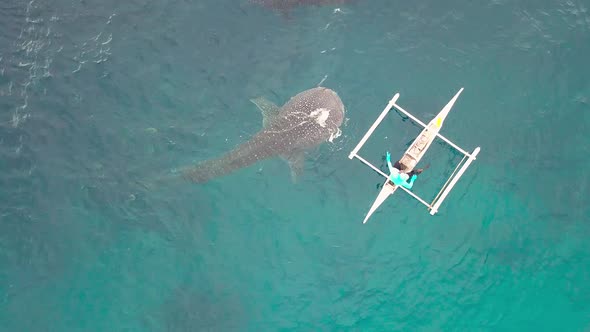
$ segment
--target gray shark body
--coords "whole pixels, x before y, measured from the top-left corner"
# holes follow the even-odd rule
[[[302,173],[304,164],[304,152],[326,141],[330,141],[341,134],[340,126],[344,118],[344,106],[338,95],[332,90],[322,87],[318,87],[301,92],[294,96],[280,108],[264,98],[251,99],[261,111],[263,116],[263,128],[248,141],[238,146],[221,157],[205,161],[181,172],[184,178],[197,183],[203,183],[212,179],[251,165],[259,161],[275,157],[281,157],[289,163],[293,182]]]

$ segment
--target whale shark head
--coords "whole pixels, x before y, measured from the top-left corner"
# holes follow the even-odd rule
[[[273,138],[280,134],[281,139],[276,142],[279,154],[294,150],[308,149],[326,141],[331,141],[341,134],[340,127],[344,121],[345,108],[340,98],[333,90],[322,87],[316,87],[302,92],[294,96],[280,108],[268,109],[263,109],[260,104],[255,101],[263,113],[263,130],[259,133]]]
[[[294,183],[303,172],[305,151],[327,141],[331,142],[341,135],[341,128],[345,114],[345,108],[337,93],[330,89],[322,87],[316,87],[299,93],[291,98],[281,108],[262,97],[250,100],[260,108],[262,115],[262,129],[246,142],[241,144],[221,157],[203,162],[183,172],[184,177],[194,182],[202,183],[216,177],[224,175],[262,160],[274,157],[279,157],[287,161],[291,170],[291,175]]]

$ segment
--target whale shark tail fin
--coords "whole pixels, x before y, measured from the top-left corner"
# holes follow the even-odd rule
[[[239,168],[248,166],[253,163],[256,159],[244,157],[241,153],[242,152],[239,148],[219,157],[203,161],[195,165],[178,170],[178,176],[186,181],[188,181],[201,184],[218,177],[231,173]],[[249,145],[243,144],[247,147]]]
[[[180,177],[191,182],[198,183],[204,183],[217,176],[215,170],[211,168],[212,164],[211,166],[209,162],[204,162],[204,163],[182,170]]]
[[[185,182],[185,181],[181,173],[175,170],[171,171],[173,172],[168,172],[164,174],[158,174],[150,177],[137,182],[147,190],[151,190],[162,187],[169,186],[173,186],[178,185]]]
[[[196,165],[185,167],[181,169],[176,168],[161,174],[154,175],[137,182],[146,189],[151,190],[163,187],[180,185],[187,182],[190,182],[202,184],[216,177],[231,172],[228,170],[222,170],[213,168],[216,166],[212,160],[208,160]]]

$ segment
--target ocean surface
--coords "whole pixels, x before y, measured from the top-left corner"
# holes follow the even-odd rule
[[[590,110],[590,4],[586,1],[437,1],[359,0],[333,5],[295,7],[287,14],[247,0],[182,1],[6,0],[0,1],[0,331],[584,331],[590,331]],[[464,90],[447,118],[441,133],[469,151],[480,145],[480,154],[435,215],[399,189],[365,225],[361,222],[379,190],[380,176],[348,155],[394,94],[400,92],[399,105],[428,122],[462,86]],[[263,96],[281,106],[293,95],[320,84],[339,93],[347,110],[341,137],[307,152],[304,175],[292,184],[288,165],[277,157],[202,184],[179,181],[165,186],[153,185],[154,178],[227,152],[261,129],[262,116],[250,99]],[[421,129],[392,111],[359,153],[381,168],[386,150],[399,157]],[[436,142],[419,165],[431,164],[418,178],[412,190],[430,202],[462,156],[444,143]]]

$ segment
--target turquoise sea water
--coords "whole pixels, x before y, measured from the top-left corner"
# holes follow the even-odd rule
[[[590,331],[590,176],[590,140],[586,134],[590,126],[590,4],[582,1],[423,1],[418,4],[389,0],[359,0],[335,6],[300,6],[286,18],[269,9],[243,1],[124,1],[4,0],[0,6],[0,331]],[[481,146],[482,151],[435,216],[400,190],[364,226],[361,222],[382,180],[365,166],[346,157],[395,92],[400,92],[399,104],[426,122],[462,87],[466,87],[443,127],[443,134],[468,150]],[[304,176],[292,185],[287,165],[280,159],[268,160],[203,185],[184,183],[155,188],[146,185],[155,175],[219,155],[244,141],[261,128],[261,115],[249,99],[262,95],[279,104],[322,81],[341,96],[348,113],[342,137],[309,153]],[[392,113],[360,153],[379,166],[386,149],[400,155],[420,129]],[[461,157],[445,144],[435,144],[423,160],[432,166],[416,180],[414,191],[423,197],[432,198]]]

